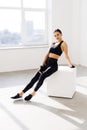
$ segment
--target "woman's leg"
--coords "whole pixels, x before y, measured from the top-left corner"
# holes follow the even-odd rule
[[[39,72],[38,71],[35,75],[27,85],[19,94],[20,96],[24,96],[22,95],[29,90],[29,89],[33,87],[33,86],[37,81],[38,80],[41,73]]]
[[[50,67],[44,72],[40,75],[39,80],[37,83],[35,88],[33,92],[26,97],[25,100],[29,100],[33,97],[32,96],[36,95],[35,94],[41,86],[42,85],[44,80],[55,72],[57,71],[57,66],[53,67]]]
[[[29,89],[33,87],[34,84],[38,81],[40,76],[43,72],[44,71],[46,70],[46,66],[45,66],[41,69],[40,67],[40,69],[35,75],[29,83],[21,92],[16,94],[16,95],[10,98],[14,99],[18,99],[22,97],[24,93],[28,91]],[[34,95],[34,92],[31,94]],[[42,69],[43,69],[43,70],[42,71]]]
[[[37,72],[35,76],[34,76],[30,82],[21,92],[16,94],[16,95],[10,98],[14,99],[18,99],[22,98],[23,94],[30,89],[39,78],[41,74],[39,73],[41,72]]]
[[[37,72],[35,75],[27,85],[22,91],[24,94],[26,92],[33,87],[34,84],[36,83],[40,76],[41,75],[40,72]]]
[[[35,92],[40,88],[43,83],[44,80],[55,72],[57,71],[57,67],[56,66],[54,67],[49,67],[45,72],[44,71],[42,75],[40,75],[39,81],[38,81],[34,90]]]
[[[42,76],[43,70],[44,72],[47,68],[46,64],[45,66],[42,67],[36,74],[32,79],[28,85],[23,89],[21,93],[23,93],[23,94],[31,88],[32,88],[33,85],[39,80],[40,76],[41,74]]]
[[[45,66],[41,67],[39,70],[32,79],[29,83],[21,92],[16,94],[16,95],[10,98],[15,99],[17,99],[22,98],[23,94],[31,88],[32,88],[34,84],[38,81],[40,76],[43,72],[44,71],[45,71],[47,67],[45,63]],[[36,94],[34,93],[36,92],[32,92],[32,95]]]

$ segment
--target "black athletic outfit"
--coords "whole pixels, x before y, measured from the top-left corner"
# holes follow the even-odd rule
[[[35,91],[36,91],[40,88],[43,83],[43,82],[47,77],[51,75],[58,70],[58,68],[57,59],[51,58],[48,57],[48,58],[44,66],[41,66],[39,70],[35,75],[30,82],[23,90],[24,93],[29,90],[29,89],[33,87],[33,85],[37,82],[36,86],[34,90]],[[62,54],[61,45],[63,42],[62,40],[60,43],[56,45],[57,44],[53,44],[51,48],[49,49],[49,53],[51,53],[56,54],[60,56]],[[42,74],[39,73],[42,72]]]

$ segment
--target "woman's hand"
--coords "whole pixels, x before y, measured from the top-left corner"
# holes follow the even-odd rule
[[[41,73],[41,75],[44,70],[44,65],[41,65],[39,71]]]
[[[69,68],[75,68],[75,66],[73,65]]]
[[[45,56],[41,66],[44,66],[49,56],[49,51],[48,51]]]
[[[40,71],[43,71],[44,67],[42,64],[40,67]]]

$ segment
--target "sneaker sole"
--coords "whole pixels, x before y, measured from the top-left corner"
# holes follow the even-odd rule
[[[24,99],[22,97],[20,98],[15,99],[11,98],[13,100],[19,100]]]

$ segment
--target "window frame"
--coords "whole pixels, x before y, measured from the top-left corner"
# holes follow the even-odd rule
[[[21,4],[21,6],[19,7],[10,7],[2,6],[4,7],[0,6],[0,11],[1,9],[5,9],[12,10],[10,9],[15,10],[20,10],[21,12],[21,29],[22,43],[17,45],[13,44],[12,46],[11,44],[5,45],[7,44],[3,45],[0,45],[0,47],[15,47],[30,46],[35,46],[33,45],[37,46],[41,46],[48,45],[48,0],[46,0],[46,8],[28,8],[23,6],[23,0],[20,0]],[[26,43],[26,30],[24,29],[26,29],[25,25],[26,27],[26,22],[25,13],[26,11],[30,11],[35,12],[35,11],[40,12],[44,12],[45,14],[45,43],[41,44],[38,42],[37,41],[35,45],[35,41],[34,43],[30,43],[29,41],[29,45],[27,44]]]

